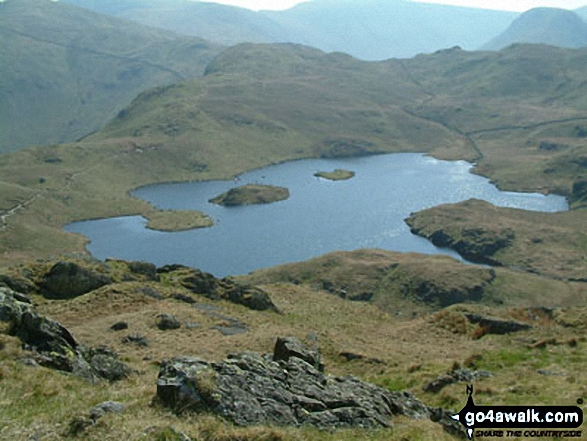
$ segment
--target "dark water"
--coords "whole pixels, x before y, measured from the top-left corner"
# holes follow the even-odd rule
[[[483,199],[497,205],[537,211],[562,211],[568,209],[566,201],[562,196],[501,192],[486,179],[469,173],[471,164],[461,161],[453,162],[441,161],[418,154],[391,154],[349,159],[296,161],[269,167],[242,175],[239,182],[221,181],[153,185],[136,190],[132,194],[165,209],[197,209],[209,214],[215,221],[214,227],[175,233],[156,232],[145,228],[146,221],[138,216],[81,222],[68,225],[65,230],[85,234],[91,241],[88,250],[97,258],[115,257],[130,260],[146,260],[156,264],[179,263],[199,268],[218,276],[244,274],[253,270],[283,263],[304,260],[335,250],[352,250],[362,248],[379,248],[405,252],[442,253],[457,257],[456,253],[433,246],[429,241],[411,234],[403,220],[411,213],[440,204],[457,202],[472,198]],[[290,191],[290,199],[272,204],[237,207],[223,207],[206,202],[211,198],[229,189],[248,183],[260,183],[287,187]],[[335,168],[345,168],[357,172],[351,180],[334,182],[314,177],[316,171],[329,171]]]

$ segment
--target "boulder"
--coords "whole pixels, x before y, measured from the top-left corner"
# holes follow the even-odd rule
[[[197,269],[192,269],[181,267],[178,271],[178,280],[180,285],[195,294],[202,295],[211,300],[223,300],[242,305],[250,309],[261,311],[268,310],[268,311],[279,312],[278,308],[274,305],[269,296],[266,292],[258,287],[239,283],[230,278],[219,279],[208,273],[203,272]],[[180,298],[176,294],[175,298],[192,303],[191,299],[187,299],[185,295]]]
[[[157,320],[156,325],[161,330],[172,330],[181,328],[181,323],[178,318],[172,315],[166,314],[161,314],[157,316]]]
[[[112,279],[105,275],[98,272],[87,269],[74,262],[59,261],[54,265],[44,277],[40,285],[42,294],[47,298],[54,299],[70,299],[87,293],[101,287],[113,283]]]
[[[128,329],[128,323],[124,321],[119,321],[110,326],[110,330],[117,331]]]
[[[323,373],[324,369],[324,366],[321,361],[320,353],[316,350],[312,350],[305,346],[297,338],[291,337],[284,338],[277,338],[277,340],[274,348],[273,359],[275,361],[280,361],[288,362],[293,356],[306,362]]]
[[[268,310],[275,312],[279,312],[278,308],[274,305],[269,296],[265,291],[257,287],[248,285],[244,285],[236,283],[232,284],[223,279],[223,287],[225,288],[225,292],[221,297],[233,303],[239,304],[253,310],[262,311]]]
[[[313,366],[320,358],[320,354],[305,347],[295,338],[278,338],[274,353],[262,355],[250,351],[232,355],[222,362],[210,362],[194,357],[180,357],[162,362],[157,382],[157,393],[155,401],[179,414],[186,412],[209,412],[220,416],[238,425],[288,425],[293,426],[310,425],[320,428],[360,427],[365,428],[389,427],[392,415],[404,415],[410,418],[430,418],[442,411],[428,407],[408,392],[391,392],[353,377],[338,377],[327,375]],[[450,424],[445,418],[438,422]]]

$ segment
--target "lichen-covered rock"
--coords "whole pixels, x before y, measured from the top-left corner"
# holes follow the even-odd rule
[[[7,288],[0,288],[0,321],[8,323],[8,333],[19,338],[23,344],[24,349],[36,352],[35,359],[40,365],[71,373],[93,381],[102,378],[114,381],[127,377],[132,371],[128,366],[118,360],[115,352],[102,348],[88,348],[80,345],[67,329],[57,322],[41,315],[36,312],[32,304],[20,300],[22,296]]]
[[[74,262],[59,261],[54,265],[44,277],[41,283],[41,292],[46,298],[55,299],[70,299],[87,293],[113,282],[111,278],[105,275],[85,268]]]
[[[305,361],[323,373],[324,369],[324,366],[321,361],[320,353],[316,350],[311,350],[300,342],[297,338],[291,337],[284,338],[277,338],[277,340],[274,348],[273,361],[280,361],[288,362],[291,357],[296,357]]]
[[[236,354],[221,362],[210,362],[194,357],[181,357],[162,362],[157,383],[157,401],[178,413],[189,412],[210,412],[221,416],[238,425],[311,425],[321,428],[360,427],[390,427],[392,415],[404,415],[411,418],[431,418],[433,410],[407,392],[391,392],[353,377],[338,377],[327,375],[317,369],[313,365],[318,356],[295,339],[285,338],[278,340],[275,353],[263,355],[250,352]],[[310,362],[303,360],[311,353]]]
[[[385,390],[353,378],[339,378],[326,376],[301,359],[292,356],[288,361],[273,361],[271,356],[262,356],[252,353],[236,354],[222,363],[211,363],[195,358],[177,358],[162,364],[157,384],[157,395],[163,404],[179,413],[185,411],[203,411],[218,414],[239,425],[273,424],[298,426],[304,424],[310,424],[319,427],[388,427],[391,415],[390,402]]]
[[[276,307],[267,293],[261,289],[255,286],[241,284],[230,278],[219,279],[208,273],[195,269],[180,267],[175,275],[178,283],[183,287],[195,294],[202,295],[211,300],[225,300],[245,306],[250,309],[262,311],[266,310],[279,312],[278,308]]]

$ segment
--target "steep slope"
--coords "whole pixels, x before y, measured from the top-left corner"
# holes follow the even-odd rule
[[[418,53],[432,52],[439,49],[459,45],[467,49],[474,49],[504,30],[517,15],[516,13],[410,2],[401,0],[338,1],[326,0],[315,0],[284,11],[265,11],[255,12],[240,8],[223,5],[176,0],[171,2],[126,0],[116,2],[109,0],[103,2],[79,0],[64,0],[70,3],[155,26],[229,45],[245,42],[292,42],[313,46],[325,51],[341,51],[362,59],[379,60],[395,57],[410,57]]]
[[[498,50],[515,43],[530,43],[545,44],[562,47],[577,48],[587,46],[587,25],[577,13],[563,9],[551,8],[536,8],[526,12],[516,19],[508,29],[484,45],[481,49],[492,50]]]
[[[0,81],[0,118],[2,125],[0,132],[0,152],[12,151],[32,144],[45,144],[75,140],[97,129],[124,107],[141,91],[159,85],[168,84],[182,79],[200,76],[207,63],[221,48],[196,38],[182,37],[60,3],[41,0],[19,0],[0,4],[0,63],[2,70]]]

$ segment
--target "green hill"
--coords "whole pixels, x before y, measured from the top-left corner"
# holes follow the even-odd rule
[[[497,36],[483,46],[482,49],[493,50],[498,50],[515,43],[526,43],[545,44],[562,47],[577,48],[587,46],[587,25],[577,13],[565,9],[549,8],[535,8],[526,12],[519,17],[501,34]]]
[[[172,83],[182,79],[200,76],[204,67],[221,48],[199,39],[183,37],[57,2],[38,0],[17,0],[0,4],[0,63],[2,70],[0,81],[0,152],[12,151],[29,145],[72,141],[96,130],[113,117],[140,92],[151,87]]]
[[[104,128],[79,143],[28,150],[0,158],[0,205],[3,209],[0,247],[7,261],[22,255],[43,255],[83,249],[83,238],[62,232],[61,227],[72,220],[152,212],[147,203],[128,197],[131,189],[154,182],[227,178],[248,170],[283,161],[311,157],[329,157],[385,152],[426,152],[439,158],[477,161],[475,172],[488,176],[504,190],[554,192],[572,197],[579,209],[584,200],[587,120],[587,90],[584,84],[587,49],[573,50],[542,46],[514,46],[500,52],[468,52],[455,49],[406,60],[363,62],[342,54],[327,54],[305,46],[244,44],[226,50],[207,65],[204,77],[144,92]]]

